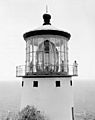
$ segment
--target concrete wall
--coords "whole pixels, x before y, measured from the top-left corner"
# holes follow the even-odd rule
[[[22,96],[21,105],[21,109],[27,105],[33,105],[39,110],[45,113],[47,117],[51,120],[72,120],[72,108],[73,104],[72,93],[72,85],[71,87],[70,82],[71,78],[69,77],[63,78],[23,78],[24,84],[24,86],[22,88]],[[38,87],[33,87],[33,81],[38,81]],[[60,87],[56,87],[56,81],[60,81]]]

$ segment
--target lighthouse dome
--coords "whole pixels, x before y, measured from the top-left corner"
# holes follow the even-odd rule
[[[44,21],[42,26],[38,27],[38,28],[28,32],[24,33],[23,37],[26,42],[26,59],[25,63],[24,70],[23,69],[25,75],[28,76],[45,75],[49,76],[52,75],[59,75],[57,76],[66,75],[64,76],[69,75],[69,73],[71,70],[68,61],[68,40],[69,40],[71,36],[70,33],[64,31],[56,28],[52,25],[50,21],[51,17],[51,15],[47,13],[46,12],[43,16]],[[18,67],[19,71],[21,70],[21,67]]]
[[[25,40],[29,37],[33,36],[42,35],[57,35],[65,37],[69,40],[71,36],[68,32],[63,31],[56,28],[52,25],[51,24],[50,22],[51,16],[50,14],[44,14],[43,16],[44,22],[42,26],[32,31],[25,33],[23,36]]]
[[[67,74],[68,72],[68,48],[67,43],[70,38],[71,35],[67,32],[65,32],[56,28],[50,23],[51,15],[46,13],[46,14],[43,15],[44,22],[42,26],[36,29],[26,33],[23,36],[26,42],[26,73],[35,74],[57,74],[55,73],[62,74]]]

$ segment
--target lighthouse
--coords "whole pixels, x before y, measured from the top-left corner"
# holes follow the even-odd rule
[[[73,94],[72,76],[77,76],[77,65],[76,60],[73,65],[69,65],[68,54],[68,42],[71,36],[70,33],[57,29],[53,26],[52,26],[50,21],[51,17],[51,15],[47,13],[46,13],[44,14],[43,15],[43,21],[44,21],[42,26],[34,30],[24,33],[23,37],[26,43],[26,58],[25,65],[21,66],[21,65],[16,67],[16,76],[18,77],[22,77],[22,88],[21,105],[21,109],[22,109],[28,105],[34,106],[38,109],[46,114],[50,120],[74,120],[74,115]]]

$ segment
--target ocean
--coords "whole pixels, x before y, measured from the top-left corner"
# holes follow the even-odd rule
[[[89,117],[87,118],[92,119],[94,119],[95,117],[95,80],[75,80],[74,82],[73,80],[74,94],[74,102],[75,114],[77,119],[84,118],[88,115]],[[10,111],[11,114],[11,112],[15,113],[19,111],[20,107],[21,91],[21,82],[17,81],[1,81],[0,84],[0,117],[2,117],[2,118],[6,116]]]
[[[8,114],[12,112],[13,113],[17,113],[15,112],[19,111],[20,105],[21,91],[21,87],[20,82],[16,81],[0,81],[0,118],[2,118],[2,119],[6,117]]]

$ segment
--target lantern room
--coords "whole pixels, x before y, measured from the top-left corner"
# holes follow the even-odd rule
[[[51,16],[51,15],[46,13],[46,14],[43,15],[44,22],[42,26],[39,28],[35,30],[25,33],[23,36],[26,42],[26,59],[25,66],[18,66],[17,69],[17,76],[29,76],[46,75],[48,76],[53,75],[51,76],[60,75],[65,75],[66,76],[71,74],[69,74],[70,70],[70,67],[68,61],[68,42],[70,38],[71,35],[69,33],[59,30],[52,26],[50,22]],[[71,71],[72,71],[74,70],[72,69],[76,69],[74,74],[73,72],[72,73],[72,75],[77,75],[77,68],[78,67],[74,68],[74,66],[71,66],[72,70]]]

